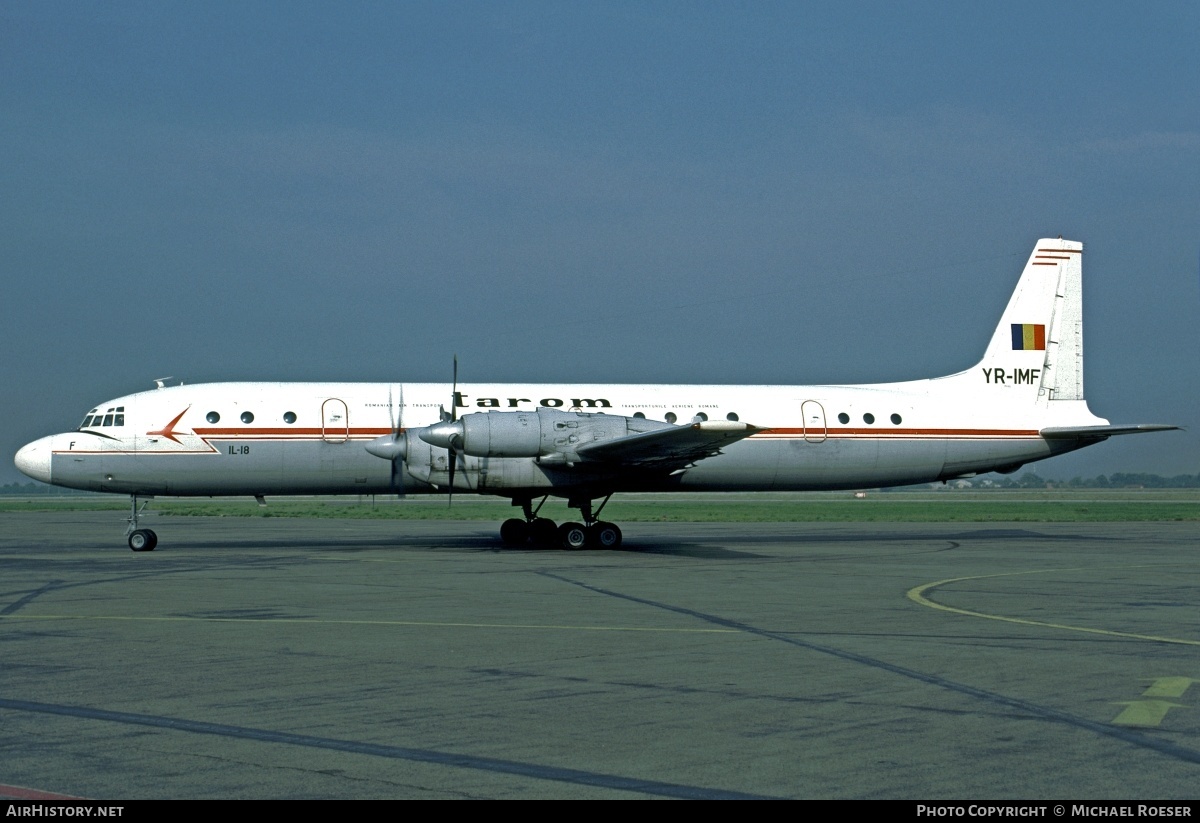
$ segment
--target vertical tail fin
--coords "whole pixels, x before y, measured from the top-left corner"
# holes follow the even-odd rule
[[[1082,301],[1082,243],[1059,239],[1039,239],[1033,251],[982,360],[972,372],[982,371],[985,382],[999,386],[1010,386],[1020,391],[1031,391],[1036,386],[1036,400],[1083,400]]]

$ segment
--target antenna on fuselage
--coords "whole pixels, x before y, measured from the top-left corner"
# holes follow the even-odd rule
[[[155,383],[157,389],[163,389],[165,386],[165,382],[173,378],[173,376],[166,376],[168,377],[157,378],[152,381]]]

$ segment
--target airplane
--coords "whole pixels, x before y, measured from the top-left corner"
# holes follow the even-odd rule
[[[1082,300],[1082,244],[1060,238],[1038,240],[980,363],[956,374],[928,379],[868,385],[623,385],[469,384],[450,383],[222,383],[164,386],[110,400],[88,411],[77,430],[41,438],[19,449],[14,459],[19,470],[38,481],[70,488],[131,495],[126,542],[133,551],[153,551],[159,538],[139,524],[139,497],[253,495],[262,503],[265,495],[474,493],[507,497],[524,515],[506,520],[499,530],[504,546],[618,548],[623,534],[616,524],[599,519],[605,504],[617,492],[840,490],[946,481],[989,472],[1013,473],[1024,465],[1125,434],[1178,429],[1166,424],[1113,425],[1090,412],[1083,393]],[[537,514],[549,495],[580,511],[580,522],[556,523]]]

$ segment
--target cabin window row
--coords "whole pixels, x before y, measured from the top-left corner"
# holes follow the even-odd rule
[[[99,409],[93,409],[84,419],[80,426],[80,430],[92,427],[124,426],[124,406],[118,407],[110,407],[101,413]]]
[[[216,411],[209,411],[205,418],[208,423],[214,425],[221,421],[221,414]],[[255,419],[255,415],[249,411],[241,412],[240,419],[243,424],[251,424]],[[289,410],[282,415],[283,421],[289,425],[296,423],[297,415]],[[669,423],[676,424],[678,417],[674,412],[667,412],[663,418]],[[707,413],[699,412],[692,419],[698,423],[709,420]],[[731,412],[726,415],[726,419],[730,421],[739,421],[739,416],[735,413]],[[646,419],[645,412],[634,412],[633,417]]]
[[[209,411],[205,417],[206,421],[210,424],[216,424],[220,422],[222,416],[216,411]],[[240,414],[240,419],[242,423],[247,424],[253,423],[255,419],[254,413],[249,411],[245,411]],[[287,411],[282,416],[283,422],[290,425],[295,423],[297,419],[297,415],[291,411]]]
[[[108,408],[103,414],[97,409],[93,409],[85,418],[80,427],[84,429],[91,427],[124,426],[124,406]],[[215,425],[221,421],[221,415],[216,411],[209,411],[205,418],[209,424]],[[254,422],[255,416],[251,411],[243,411],[240,416],[241,423],[250,424]],[[290,425],[296,422],[297,416],[293,411],[287,411],[282,416],[283,421]],[[862,419],[865,424],[872,425],[876,422],[875,414],[863,413]],[[663,416],[667,423],[675,424],[679,417],[673,412],[668,412]],[[838,414],[838,421],[844,425],[849,424],[851,419],[849,414],[843,412]],[[708,420],[708,415],[702,411],[693,416],[693,421],[702,422]],[[893,425],[900,425],[903,417],[893,412],[889,419]],[[738,421],[739,417],[736,413],[730,412],[725,416],[728,421]],[[646,419],[645,412],[634,412],[633,417]]]
[[[704,422],[709,419],[708,415],[703,412],[698,412],[692,417],[692,422]],[[675,424],[679,417],[673,412],[667,412],[663,418],[667,423]],[[726,415],[726,419],[730,421],[739,421],[739,416],[735,413],[731,412]],[[646,419],[646,413],[639,411],[632,414],[632,417],[640,419]]]
[[[869,425],[873,425],[876,421],[875,415],[869,412],[863,414],[862,419],[865,424]],[[849,424],[851,419],[849,414],[843,412],[838,414],[838,419],[840,423],[844,425]],[[893,425],[900,425],[902,422],[902,418],[899,414],[893,413],[889,419]]]

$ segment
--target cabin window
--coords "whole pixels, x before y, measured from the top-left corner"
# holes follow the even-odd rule
[[[645,419],[645,414],[642,412],[638,411],[633,414],[633,417],[636,418],[641,419]]]
[[[735,422],[739,420],[739,416],[733,412],[731,412],[726,415],[726,419],[730,421],[734,421]]]
[[[865,413],[863,417],[864,422],[868,424],[873,424],[875,421],[875,416],[871,413]]]
[[[221,416],[215,411],[211,411],[207,413],[206,418],[207,422],[211,424],[215,424],[219,422]]]
[[[241,421],[246,424],[252,423],[254,419],[254,414],[248,411],[244,411],[240,416]]]
[[[848,414],[843,412],[838,414],[838,419],[840,423],[845,424],[849,424],[850,418]]]
[[[673,424],[677,421],[677,416],[672,412],[667,412],[664,419],[669,423]]]
[[[290,425],[295,423],[297,419],[297,415],[293,412],[289,411],[284,413],[283,418],[284,422]]]
[[[693,419],[700,422],[704,422],[708,420],[707,414],[703,412],[698,412]]]
[[[893,413],[890,417],[891,422],[895,425],[900,425],[902,421],[901,415]]]

